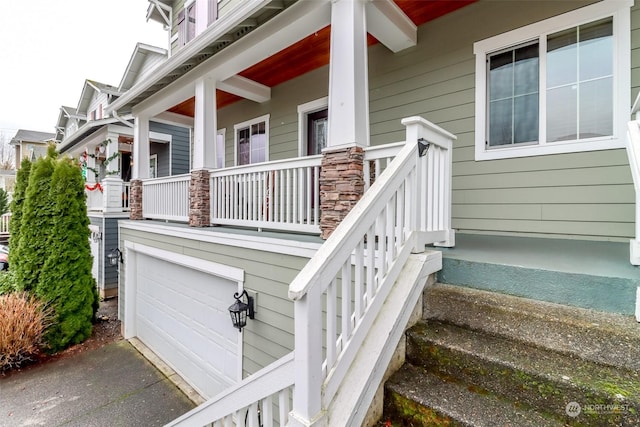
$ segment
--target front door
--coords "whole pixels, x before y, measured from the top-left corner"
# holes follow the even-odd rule
[[[326,147],[328,126],[328,109],[324,109],[307,115],[307,155],[314,155],[321,154],[322,149]]]

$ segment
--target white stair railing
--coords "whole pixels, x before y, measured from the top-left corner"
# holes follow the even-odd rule
[[[190,174],[183,174],[169,177],[146,179],[143,182],[143,218],[187,222],[189,219],[189,187],[191,178]]]
[[[353,209],[290,285],[289,296],[294,301],[296,373],[291,426],[321,425],[339,387],[392,287],[411,252],[423,252],[427,243],[448,243],[454,241],[449,221],[444,216],[449,210],[439,204],[450,202],[450,165],[445,165],[445,159],[451,160],[450,153],[454,136],[420,117],[402,120],[407,127],[407,143]],[[421,158],[418,154],[418,140],[435,149]],[[325,335],[325,342],[317,339]],[[352,393],[363,393],[362,389]]]
[[[216,170],[212,170],[210,179],[211,197],[211,224],[246,226],[291,231],[319,233],[320,209],[319,195],[320,191],[319,184],[321,156],[306,157]]]
[[[291,353],[169,424],[168,426],[236,425],[265,426],[301,426],[324,425],[327,415],[333,407],[340,405],[334,398],[402,269],[412,252],[424,252],[426,244],[450,244],[454,241],[449,218],[444,217],[451,210],[439,204],[450,203],[451,179],[451,149],[454,136],[422,118],[414,117],[402,121],[407,127],[407,141],[357,204],[292,282],[289,288],[289,297],[294,301],[295,333],[295,351]],[[349,412],[365,413],[372,401],[358,398],[362,407],[348,408]],[[419,158],[418,139],[430,146],[427,154]],[[349,389],[350,393],[365,396],[366,389]],[[291,392],[292,411],[286,414],[289,396]],[[278,395],[278,406],[273,402]],[[437,173],[428,171],[437,167]],[[377,157],[388,158],[391,154]]]

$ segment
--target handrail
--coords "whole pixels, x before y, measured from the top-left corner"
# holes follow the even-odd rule
[[[451,186],[451,149],[454,136],[422,118],[414,117],[402,121],[407,127],[407,141],[405,145],[324,244],[290,284],[289,296],[294,302],[296,371],[292,418],[294,425],[305,425],[324,416],[348,371],[401,270],[412,251],[422,252],[428,243],[454,244],[450,223],[450,196]],[[425,141],[432,147],[429,155],[423,157],[418,147],[419,140]],[[317,339],[325,334],[327,340],[323,343]],[[363,393],[361,389],[352,393]]]
[[[286,425],[289,412],[289,405],[294,378],[294,356],[293,352],[281,358],[206,402],[169,423],[164,427],[203,426],[220,421],[226,426],[232,426],[234,418],[239,421],[237,425],[245,425],[245,418],[252,425],[273,425],[273,419],[278,420],[281,426]],[[276,402],[278,407],[278,418],[273,412],[273,406]],[[258,424],[258,416],[263,423]],[[277,395],[277,402],[272,401]]]
[[[634,265],[640,265],[640,122],[637,120],[633,120],[628,123],[628,132],[626,144],[626,149],[628,157],[635,189],[636,200],[635,231],[635,239],[630,240],[630,262]]]

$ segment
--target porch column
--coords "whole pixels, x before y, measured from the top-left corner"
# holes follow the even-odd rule
[[[320,179],[321,218],[320,222],[321,234],[324,239],[328,237],[361,197],[364,191],[363,160],[363,148],[369,145],[368,59],[367,54],[367,39],[365,2],[361,0],[336,0],[332,2],[328,116],[328,134],[327,147],[323,152]]]
[[[130,219],[135,220],[139,220],[143,219],[142,198],[142,179],[149,178],[149,157],[150,153],[149,138],[149,118],[145,116],[136,116],[134,120],[134,139],[132,155],[133,156],[132,177],[130,184]]]
[[[216,132],[217,124],[216,101],[216,86],[214,78],[207,77],[197,80],[195,86],[194,147],[193,168],[191,172],[190,192],[189,225],[193,227],[204,227],[210,225],[210,200],[209,169],[216,168]]]
[[[95,157],[89,156],[87,154],[86,165],[87,163],[86,176],[86,182],[91,183],[96,183],[98,179],[98,178],[95,173],[94,170],[96,170],[96,164]]]
[[[105,154],[106,158],[106,174],[103,180],[103,206],[105,212],[122,212],[122,180],[120,176],[118,152],[119,154],[118,139],[119,135],[114,133],[109,133],[106,140],[110,141],[106,146]]]

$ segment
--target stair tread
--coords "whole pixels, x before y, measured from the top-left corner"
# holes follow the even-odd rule
[[[438,416],[452,419],[463,425],[482,427],[483,426],[506,426],[531,427],[564,426],[563,422],[545,416],[527,408],[519,407],[514,403],[502,400],[493,395],[470,390],[470,388],[454,382],[446,381],[439,377],[406,363],[387,383],[387,389],[403,396],[437,412]]]
[[[425,290],[425,317],[444,321],[505,336],[522,341],[534,343],[557,351],[578,355],[582,358],[614,366],[640,371],[640,326],[633,317],[573,307],[459,286],[438,283]]]
[[[638,372],[599,364],[570,355],[544,349],[529,344],[458,326],[431,319],[419,323],[409,330],[409,334],[412,342],[450,349],[462,354],[475,358],[534,377],[559,384],[563,387],[570,387],[589,391],[598,395],[640,403],[640,377]]]

